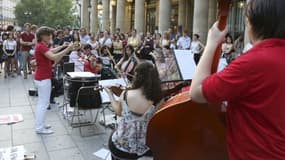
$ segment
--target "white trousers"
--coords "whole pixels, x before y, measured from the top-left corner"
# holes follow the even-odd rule
[[[35,80],[35,84],[38,90],[38,99],[36,113],[36,120],[35,129],[38,130],[44,129],[45,114],[47,110],[49,104],[51,91],[51,80],[49,79],[39,81]]]

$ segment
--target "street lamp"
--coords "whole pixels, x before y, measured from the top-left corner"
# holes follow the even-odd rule
[[[103,8],[103,6],[102,1],[99,1],[97,7],[98,10],[102,10]]]
[[[24,14],[27,18],[27,21],[31,20],[29,19],[32,14],[31,11],[25,11]]]
[[[116,6],[116,0],[112,0],[111,2],[111,6],[114,6],[112,7]]]
[[[78,18],[79,20],[79,25],[81,28],[81,3],[80,5],[79,0],[76,0],[76,4],[79,8]]]

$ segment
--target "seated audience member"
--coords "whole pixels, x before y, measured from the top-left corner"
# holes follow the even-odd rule
[[[122,117],[121,121],[118,123],[118,127],[116,131],[110,136],[109,144],[109,148],[112,154],[112,158],[115,159],[115,157],[126,159],[136,159],[143,156],[152,154],[149,148],[145,143],[146,139],[147,125],[150,119],[154,113],[157,105],[158,105],[162,98],[162,94],[160,86],[160,81],[159,76],[157,70],[153,64],[146,62],[144,62],[139,64],[135,70],[135,74],[132,83],[132,88],[124,91],[122,93],[119,101],[116,101],[112,92],[109,88],[105,88],[110,98],[112,107],[117,115]]]

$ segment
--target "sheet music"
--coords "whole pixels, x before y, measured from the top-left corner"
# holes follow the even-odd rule
[[[122,78],[118,79],[114,79],[106,80],[101,80],[99,81],[99,85],[103,87],[118,85],[126,86],[127,85],[124,79]],[[106,91],[105,90],[101,90],[103,91],[100,91],[101,99],[102,99],[102,103],[110,103],[110,100],[108,95]],[[119,97],[118,97],[114,95],[115,99],[118,100],[119,100]]]
[[[180,68],[181,75],[183,80],[192,80],[194,72],[196,68],[196,66],[193,55],[190,50],[174,50],[174,54],[175,54],[178,66],[179,70]]]

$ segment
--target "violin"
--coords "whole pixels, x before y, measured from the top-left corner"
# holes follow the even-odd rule
[[[156,112],[149,122],[147,132],[146,143],[150,148],[155,159],[160,160],[226,160],[228,159],[226,147],[225,130],[225,126],[222,122],[217,111],[213,109],[222,106],[219,104],[199,104],[192,101],[189,92],[184,92],[171,98]],[[228,13],[231,0],[219,0],[219,18],[218,29],[223,30],[226,26]],[[221,51],[221,43],[215,52],[214,61],[212,68],[212,73],[216,72]]]

